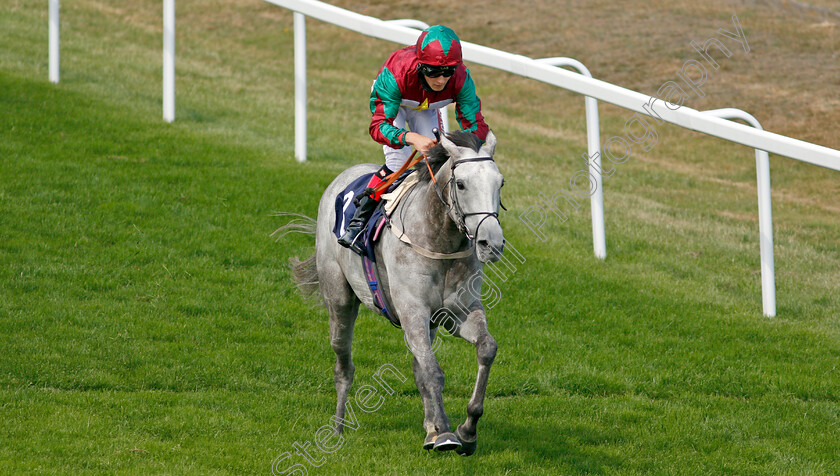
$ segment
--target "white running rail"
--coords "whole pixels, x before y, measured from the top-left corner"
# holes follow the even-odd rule
[[[759,209],[763,313],[771,317],[776,314],[769,165],[768,152],[808,163],[840,171],[840,151],[763,130],[756,119],[744,111],[729,108],[703,112],[683,106],[674,109],[665,106],[662,100],[592,78],[584,66],[575,60],[564,58],[534,59],[467,42],[461,42],[465,60],[556,86],[586,96],[588,145],[590,156],[600,158],[598,134],[591,131],[598,131],[597,104],[599,100],[688,129],[754,148],[756,152]],[[296,93],[295,154],[298,161],[306,160],[306,84],[305,15],[368,36],[407,45],[416,42],[418,28],[426,24],[415,20],[386,21],[346,10],[315,0],[264,0],[294,12],[295,40],[295,89]],[[164,120],[174,121],[174,0],[164,0]],[[59,81],[59,0],[49,0],[50,37],[49,48],[49,79],[54,83]],[[601,179],[600,173],[593,173],[598,178],[597,197],[592,198],[593,239],[596,257],[602,259],[606,256]],[[577,74],[554,66],[571,66],[583,74]],[[739,119],[749,122],[749,127],[726,119]],[[592,160],[590,169],[601,165]]]
[[[550,84],[584,95],[586,99],[588,145],[591,171],[600,172],[600,141],[598,129],[597,104],[598,99],[672,124],[751,147],[756,149],[762,281],[762,308],[764,316],[773,317],[776,313],[769,165],[768,152],[840,171],[840,151],[765,131],[754,117],[743,111],[732,109],[724,109],[702,112],[684,106],[673,109],[664,105],[662,100],[592,78],[587,69],[575,60],[564,58],[533,59],[467,42],[461,42],[465,60]],[[268,2],[364,35],[404,44],[416,42],[416,32],[398,23],[387,22],[329,5],[316,0],[265,0]],[[601,173],[592,173],[598,180],[596,191],[591,198],[594,249],[596,257],[604,260],[606,253]],[[572,66],[582,74],[575,74],[553,66]],[[726,119],[743,119],[751,126],[731,122]],[[306,140],[305,136],[296,136],[296,140]]]
[[[307,144],[306,140],[307,134],[307,99],[306,76],[307,72],[306,59],[305,16],[297,12],[293,12],[294,38],[294,59],[295,71],[294,75],[295,83],[295,156],[299,162],[305,161],[307,153]]]

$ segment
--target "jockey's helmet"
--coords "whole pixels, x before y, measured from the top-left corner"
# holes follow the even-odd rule
[[[428,28],[421,33],[416,44],[416,50],[419,63],[434,67],[453,67],[462,63],[462,53],[460,41],[458,37],[452,29],[442,25],[436,25]]]

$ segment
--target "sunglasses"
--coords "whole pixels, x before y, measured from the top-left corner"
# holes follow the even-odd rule
[[[455,66],[440,67],[423,64],[421,63],[419,67],[420,72],[425,76],[432,78],[436,78],[442,76],[447,77],[451,77],[454,73],[457,67]]]

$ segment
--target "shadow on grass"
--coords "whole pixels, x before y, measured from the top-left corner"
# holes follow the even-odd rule
[[[499,452],[511,450],[519,454],[521,460],[531,462],[542,468],[562,469],[564,473],[570,471],[591,474],[611,473],[622,466],[622,460],[608,447],[624,440],[617,432],[592,425],[565,425],[553,418],[540,421],[531,421],[527,423],[515,421],[498,421],[479,428],[479,447],[474,457],[479,458]]]
[[[466,474],[485,474],[489,465],[519,474],[527,474],[535,471],[545,474],[600,474],[613,473],[624,465],[624,459],[619,456],[617,447],[625,445],[625,437],[617,429],[605,427],[597,423],[567,423],[561,414],[554,413],[538,418],[526,417],[518,421],[509,407],[504,413],[491,415],[479,423],[478,434],[478,447],[476,453],[468,458],[458,458],[459,470]],[[422,428],[422,408],[414,408],[403,408],[380,423],[381,428],[403,440],[403,445],[399,451],[410,453],[410,459],[422,454],[432,459],[431,463],[457,457],[454,452],[427,452],[420,450],[424,434]],[[450,414],[452,429],[456,428],[463,420],[461,413],[453,408]]]

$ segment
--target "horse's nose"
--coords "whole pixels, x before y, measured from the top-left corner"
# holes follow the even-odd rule
[[[504,245],[496,246],[489,240],[485,239],[476,240],[476,248],[477,246],[479,260],[483,262],[495,262],[501,257],[501,253]]]

